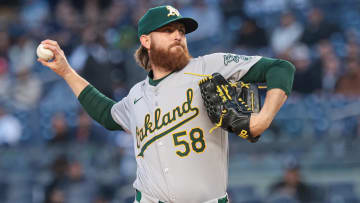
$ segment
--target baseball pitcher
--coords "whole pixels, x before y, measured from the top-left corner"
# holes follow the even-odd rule
[[[148,10],[138,23],[138,37],[141,44],[134,56],[139,65],[150,72],[146,78],[132,87],[128,95],[120,101],[116,102],[106,97],[84,79],[78,75],[68,63],[64,53],[56,41],[44,40],[42,44],[54,53],[55,59],[51,61],[38,60],[45,66],[49,67],[67,82],[83,107],[91,117],[110,130],[124,130],[133,136],[137,167],[137,176],[133,185],[136,192],[134,202],[147,203],[169,202],[176,203],[207,203],[228,202],[227,192],[228,174],[228,131],[255,143],[269,126],[277,113],[291,92],[295,67],[287,61],[257,56],[247,56],[228,53],[215,53],[195,58],[191,57],[187,47],[186,34],[195,31],[199,25],[194,19],[181,16],[178,10],[171,6],[159,6]],[[258,83],[266,83],[267,89],[265,100],[262,109],[255,113],[238,90],[246,88],[248,83]]]

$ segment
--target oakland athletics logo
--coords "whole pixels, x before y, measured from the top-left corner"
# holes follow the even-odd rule
[[[175,16],[180,16],[180,14],[178,10],[171,6],[166,6],[167,10],[169,10],[169,12],[167,16],[169,17],[172,16],[177,15]]]
[[[232,62],[239,63],[240,60],[247,61],[252,58],[251,57],[251,56],[236,55],[234,54],[226,54],[222,57],[224,57],[224,65],[227,65]]]

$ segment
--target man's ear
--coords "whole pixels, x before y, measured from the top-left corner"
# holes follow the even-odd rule
[[[140,41],[143,47],[147,48],[145,49],[150,49],[151,40],[149,35],[141,35],[140,37]]]

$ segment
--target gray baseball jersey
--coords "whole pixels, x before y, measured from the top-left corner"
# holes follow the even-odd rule
[[[185,73],[192,73],[206,75],[210,75],[215,72],[221,73],[225,78],[238,80],[262,57],[258,56],[246,56],[223,53],[216,53],[192,59],[183,70],[172,73],[155,86],[150,85],[148,77],[134,86],[126,97],[112,107],[111,113],[115,121],[134,137],[134,146],[137,164],[137,177],[134,183],[134,187],[143,193],[162,201],[171,202],[178,202],[197,203],[220,197],[226,194],[228,174],[228,141],[227,132],[218,127],[210,135],[209,131],[214,125],[209,119],[201,97],[198,82],[203,78]]]

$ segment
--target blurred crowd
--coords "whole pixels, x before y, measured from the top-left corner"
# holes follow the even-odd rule
[[[165,4],[170,4],[179,9],[181,15],[195,18],[200,23],[197,31],[188,35],[188,46],[193,57],[215,52],[229,52],[246,55],[258,55],[289,60],[296,66],[296,72],[292,95],[269,131],[269,137],[276,141],[280,139],[293,139],[294,135],[309,134],[306,122],[313,124],[311,133],[317,136],[337,133],[335,139],[345,133],[352,140],[359,140],[360,113],[358,109],[360,92],[360,3],[356,0],[240,0],[174,0],[168,1],[138,0],[0,0],[0,145],[5,149],[19,146],[58,147],[77,145],[95,145],[115,147],[115,164],[126,178],[134,178],[134,164],[132,158],[132,139],[121,132],[109,132],[91,120],[81,108],[75,97],[62,79],[36,61],[36,47],[43,39],[52,39],[58,41],[73,68],[104,94],[117,101],[124,97],[133,84],[141,80],[146,76],[146,72],[136,65],[132,55],[139,44],[137,37],[137,22],[149,7]],[[91,187],[97,184],[88,183],[95,180],[83,177],[84,170],[81,162],[71,159],[67,156],[54,153],[44,165],[54,162],[51,167],[53,174],[44,185],[45,191],[42,199],[46,202],[59,203],[64,201],[64,196],[91,198],[71,202],[110,202],[115,193],[111,187]],[[337,153],[343,153],[348,143],[338,142],[334,148]],[[6,189],[0,195],[0,202],[5,199]],[[331,125],[334,120],[341,121],[341,126]],[[96,197],[80,195],[85,194],[104,194]],[[0,183],[0,188],[6,188],[6,184]]]

